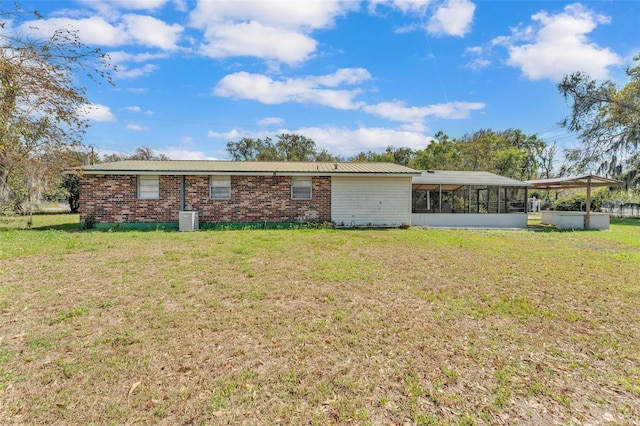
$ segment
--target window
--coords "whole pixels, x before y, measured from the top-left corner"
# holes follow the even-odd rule
[[[231,194],[231,187],[230,176],[210,176],[210,197],[213,199],[229,199]]]
[[[159,199],[159,175],[138,175],[138,199]]]
[[[301,200],[307,200],[312,198],[312,181],[311,177],[292,177],[292,183],[291,198]]]

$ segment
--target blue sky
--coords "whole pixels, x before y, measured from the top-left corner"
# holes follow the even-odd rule
[[[624,69],[640,51],[640,1],[563,2],[559,1],[383,0],[368,1],[308,0],[257,1],[171,0],[85,0],[77,1],[22,1],[23,10],[36,9],[46,18],[36,24],[45,34],[61,24],[77,29],[84,43],[106,51],[117,68],[114,87],[106,84],[88,86],[90,128],[84,141],[102,153],[130,153],[143,144],[174,159],[227,159],[226,143],[243,137],[262,138],[283,133],[298,133],[313,139],[320,149],[347,157],[363,151],[382,151],[388,146],[424,149],[439,130],[454,138],[481,129],[505,130],[513,127],[564,147],[576,146],[577,140],[556,124],[568,114],[568,107],[555,87],[564,75],[581,70],[598,79],[626,83]]]

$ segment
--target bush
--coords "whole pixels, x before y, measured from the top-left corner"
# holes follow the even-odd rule
[[[96,217],[93,215],[89,215],[85,220],[80,226],[81,230],[89,230],[94,228],[96,223],[97,223]]]
[[[561,211],[584,211],[586,204],[586,192],[578,192],[571,195],[555,200],[552,205],[552,210]],[[608,198],[609,190],[607,187],[592,191],[590,211],[599,211],[603,205],[604,201]]]

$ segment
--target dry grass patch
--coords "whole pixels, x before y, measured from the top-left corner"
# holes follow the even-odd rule
[[[74,423],[282,424],[634,424],[640,416],[640,288],[640,226],[615,225],[607,232],[525,232],[420,230],[354,231],[336,230],[238,231],[185,233],[169,232],[82,232],[6,229],[0,231],[0,311],[3,320],[0,336],[0,417],[8,424]]]

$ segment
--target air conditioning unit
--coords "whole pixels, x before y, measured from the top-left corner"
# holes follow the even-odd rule
[[[183,232],[186,231],[196,231],[199,229],[199,225],[198,212],[196,211],[179,211],[179,231]]]

